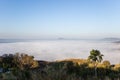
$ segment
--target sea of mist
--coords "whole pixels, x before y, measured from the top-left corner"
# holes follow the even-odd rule
[[[92,49],[96,49],[100,50],[101,53],[105,55],[104,56],[103,59],[105,60],[109,60],[112,64],[116,63],[120,63],[120,45],[119,43],[115,43],[108,41],[87,40],[32,40],[34,41],[29,41],[13,42],[9,43],[9,42],[0,43],[0,55],[7,54],[13,54],[18,52],[21,53],[26,53],[30,55],[32,55],[36,58],[34,59],[41,60],[52,61],[65,59],[72,58],[76,58],[85,59],[89,56],[90,52]]]

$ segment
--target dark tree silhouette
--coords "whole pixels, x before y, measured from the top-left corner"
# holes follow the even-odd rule
[[[94,49],[90,51],[90,55],[88,57],[89,60],[93,62],[91,63],[94,63],[95,73],[96,78],[97,76],[97,67],[98,63],[99,63],[103,60],[102,56],[103,58],[103,54],[101,54],[99,50],[94,50]]]

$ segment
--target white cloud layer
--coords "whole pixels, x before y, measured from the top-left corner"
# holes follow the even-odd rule
[[[96,49],[100,50],[102,54],[104,54],[103,60],[104,58],[104,60],[108,60],[112,63],[120,63],[120,45],[118,44],[106,42],[88,41],[72,40],[63,40],[49,41],[45,40],[47,41],[41,41],[25,42],[9,43],[0,43],[0,55],[7,53],[14,53],[18,52],[21,53],[25,53],[35,56],[35,59],[43,60],[47,60],[51,61],[56,60],[70,58],[87,58],[89,54],[90,50],[95,49]]]

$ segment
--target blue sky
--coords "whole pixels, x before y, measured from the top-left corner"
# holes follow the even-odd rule
[[[119,37],[120,35],[120,0],[0,0],[0,38],[47,38],[56,38],[60,37],[73,38],[92,38],[111,37]]]

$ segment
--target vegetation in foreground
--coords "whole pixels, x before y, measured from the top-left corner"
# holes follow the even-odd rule
[[[103,59],[102,60],[103,55],[101,54],[99,50],[92,50],[91,49],[90,54],[88,57],[88,59],[68,59],[60,61],[49,62],[45,61],[34,60],[34,57],[26,54],[18,54],[20,53],[12,54],[4,54],[4,55],[0,57],[0,80],[120,80],[120,64],[111,65],[109,61],[102,61]]]

